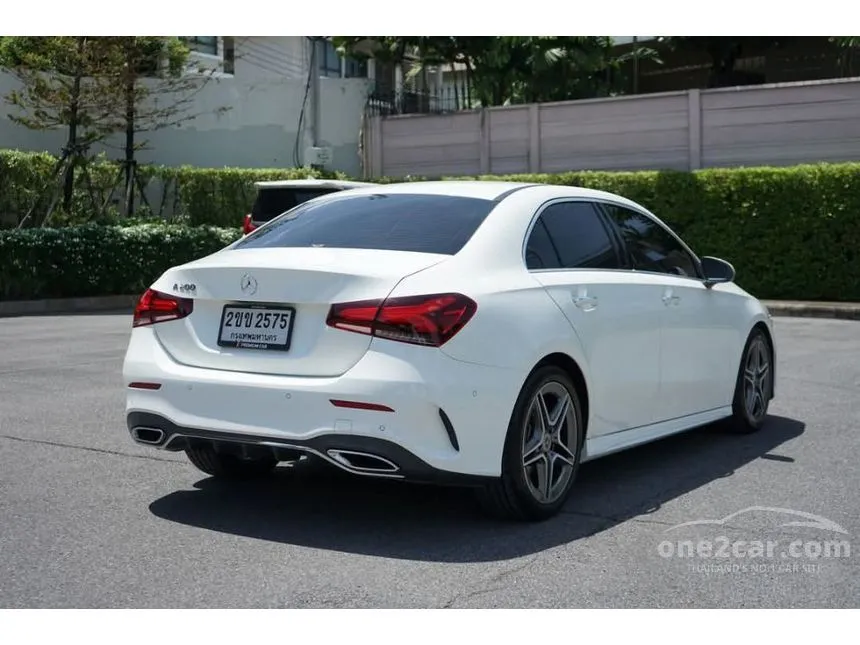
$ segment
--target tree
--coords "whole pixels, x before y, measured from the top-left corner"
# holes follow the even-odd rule
[[[75,168],[84,162],[93,143],[104,142],[114,133],[124,134],[122,171],[124,176],[126,214],[134,214],[135,184],[145,199],[137,172],[136,153],[148,143],[140,138],[141,134],[178,125],[200,115],[194,109],[196,95],[214,76],[214,70],[189,64],[190,50],[178,37],[0,37],[0,66],[12,72],[22,84],[22,89],[11,92],[6,100],[21,112],[10,116],[16,122],[35,131],[66,127],[69,134],[56,172],[63,176],[65,209],[69,209],[73,194]],[[94,211],[102,211],[90,189]],[[51,204],[45,220],[54,208]]]
[[[661,37],[662,41],[667,43],[671,48],[692,52],[705,53],[711,58],[711,68],[708,84],[711,88],[732,86],[744,83],[749,80],[748,75],[737,71],[736,62],[750,51],[765,51],[785,46],[799,37],[706,37],[686,36],[684,37]]]
[[[137,174],[136,152],[146,147],[147,140],[140,140],[138,135],[182,124],[199,116],[200,112],[193,110],[197,94],[214,76],[214,69],[207,69],[200,65],[189,65],[190,50],[178,37],[108,37],[100,38],[109,57],[108,73],[110,101],[114,129],[124,135],[124,159],[122,165],[126,214],[131,216],[134,211],[135,186],[139,187],[139,194],[145,199],[143,187]]]
[[[341,55],[346,55],[361,59],[371,57],[381,61],[401,65],[408,61],[410,69],[404,80],[409,80],[418,76],[429,66],[448,65],[454,72],[457,63],[465,64],[468,76],[471,71],[471,64],[468,56],[469,44],[476,37],[459,37],[437,36],[424,37],[376,36],[360,36],[354,37],[334,36],[331,41]],[[459,96],[455,97],[459,106]]]
[[[494,105],[559,101],[604,96],[615,90],[615,75],[625,61],[635,55],[646,57],[653,55],[652,50],[642,47],[622,55],[615,53],[611,37],[541,36],[537,37],[505,37],[486,39],[484,43],[473,43],[469,53],[474,69],[475,89],[483,105]]]
[[[383,60],[403,61],[410,52],[418,64],[413,67],[413,75],[425,65],[463,65],[466,71],[467,86],[481,105],[490,106],[511,103],[542,102],[594,97],[609,94],[615,87],[614,77],[628,58],[656,58],[656,52],[650,48],[639,46],[622,55],[615,52],[611,37],[527,37],[515,36],[493,37],[334,37],[335,43],[343,53],[354,55],[373,55]]]
[[[842,73],[847,76],[854,76],[858,49],[860,49],[860,37],[850,36],[829,37],[829,42],[836,46],[839,51],[839,62]]]
[[[63,184],[63,204],[66,210],[70,209],[73,194],[75,169],[85,163],[90,146],[108,136],[112,131],[109,82],[106,76],[108,61],[99,38],[80,37],[0,37],[0,67],[11,73],[21,83],[21,88],[11,91],[5,98],[19,113],[9,115],[13,121],[32,130],[46,131],[58,128],[66,128],[66,142],[54,173],[55,178]],[[46,220],[56,204],[53,200],[46,215]],[[24,221],[33,213],[31,209]]]

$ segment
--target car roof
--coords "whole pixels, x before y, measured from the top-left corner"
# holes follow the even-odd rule
[[[457,197],[468,197],[491,200],[500,200],[512,193],[527,189],[538,200],[560,198],[574,198],[612,201],[632,205],[641,209],[642,207],[619,195],[603,191],[568,185],[487,180],[465,180],[416,181],[385,184],[366,184],[349,193],[363,193],[388,194],[404,193],[432,195],[445,195]]]
[[[383,184],[367,184],[350,192],[363,193],[386,194],[441,195],[459,197],[469,197],[481,199],[494,200],[513,190],[534,184],[513,182],[472,180],[465,179],[463,180],[420,181],[411,181]]]
[[[275,180],[254,182],[254,184],[258,189],[281,188],[332,188],[343,189],[363,187],[377,185],[365,182],[329,179],[312,179]]]
[[[458,179],[427,181],[405,181],[385,184],[381,183],[340,180],[316,179],[298,179],[254,182],[258,188],[308,188],[312,187],[323,188],[350,189],[349,193],[368,194],[408,194],[439,195],[499,201],[508,195],[526,189],[537,202],[560,198],[587,199],[599,201],[610,201],[647,212],[642,206],[620,195],[598,190],[569,185],[490,180]]]

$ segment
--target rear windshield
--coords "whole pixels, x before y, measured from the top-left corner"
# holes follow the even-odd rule
[[[266,222],[298,205],[317,197],[339,191],[332,188],[260,188],[251,212],[253,221],[260,222]]]
[[[414,194],[366,194],[356,195],[344,190],[343,195],[317,203],[308,203],[242,239],[232,248],[322,247],[408,251],[454,255],[465,245],[496,204],[491,200],[440,195]]]

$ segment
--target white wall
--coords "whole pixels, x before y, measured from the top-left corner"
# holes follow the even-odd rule
[[[149,133],[149,149],[139,153],[139,161],[173,166],[187,164],[206,167],[291,167],[295,165],[293,154],[306,79],[279,77],[273,74],[248,74],[243,78],[238,60],[235,78],[224,78],[211,82],[197,95],[195,111],[202,115],[180,127]],[[361,79],[325,79],[321,80],[321,145],[332,146],[334,153],[332,168],[358,177],[361,173],[358,148],[362,116],[368,89],[368,81]],[[13,123],[8,117],[11,108],[0,100],[0,147],[59,153],[65,139],[62,132],[34,132]],[[18,83],[10,76],[0,72],[0,96],[5,96]],[[304,123],[304,140],[299,147],[300,155],[310,143],[310,97]],[[122,151],[111,149],[109,155],[118,158]],[[222,114],[215,113],[221,107],[231,108]]]
[[[235,77],[248,81],[257,78],[269,78],[273,76],[290,79],[306,79],[311,50],[308,38],[298,36],[266,37],[241,36],[235,38]]]

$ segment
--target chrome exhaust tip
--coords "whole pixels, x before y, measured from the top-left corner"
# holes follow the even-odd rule
[[[146,427],[135,427],[132,431],[132,436],[136,442],[149,445],[157,445],[161,443],[165,436],[163,431],[159,429]]]
[[[400,469],[395,463],[383,457],[367,453],[347,450],[333,449],[329,449],[326,454],[340,466],[347,470],[360,473],[369,473],[390,474],[398,472]]]

